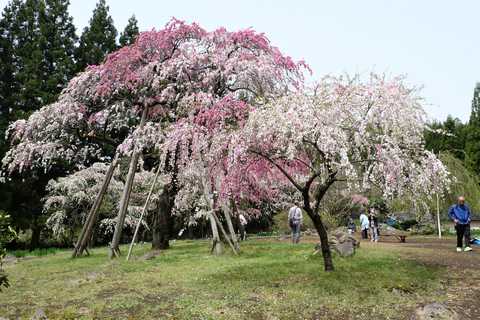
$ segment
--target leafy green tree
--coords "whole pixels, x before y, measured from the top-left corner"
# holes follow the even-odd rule
[[[461,122],[461,119],[451,117],[450,114],[444,122],[435,121],[430,124],[428,130],[426,130],[425,135],[426,148],[437,154],[444,151],[448,151],[457,158],[461,160],[465,160],[465,146],[467,130],[467,126]]]
[[[75,28],[73,24],[73,19],[68,12],[69,0],[45,0],[46,6],[45,20],[42,26],[42,32],[47,40],[47,46],[45,52],[45,66],[48,72],[44,89],[45,102],[50,103],[54,101],[61,90],[75,74],[75,65],[74,56],[76,43],[78,39],[75,33]]]
[[[120,45],[121,47],[132,44],[135,40],[137,36],[139,33],[138,22],[135,16],[133,15],[128,21],[128,22],[124,30],[121,34],[119,40]]]
[[[480,174],[480,83],[477,83],[474,90],[474,94],[472,104],[472,109],[468,125],[468,132],[466,146],[466,162],[467,166],[478,174]]]
[[[0,22],[0,153],[2,158],[7,149],[7,146],[4,133],[10,121],[12,120],[11,115],[15,105],[15,101],[14,92],[18,91],[18,84],[15,80],[16,64],[14,49],[14,42],[16,38],[15,33],[15,29],[18,27],[17,18],[19,10],[22,4],[20,0],[13,0],[4,8]]]
[[[33,111],[38,109],[47,102],[46,80],[49,75],[44,57],[48,45],[46,35],[42,32],[46,21],[46,13],[45,2],[40,0],[27,0],[20,8],[18,15],[18,25],[16,37],[16,44],[15,53],[17,61],[16,81],[18,81],[20,90],[15,94],[17,105],[15,109],[18,118],[23,118]]]
[[[2,287],[7,288],[9,287],[9,283],[8,278],[6,274],[3,269],[3,260],[6,255],[6,250],[5,245],[12,241],[16,236],[14,229],[10,225],[10,216],[0,211],[0,291],[2,291]]]
[[[101,63],[107,54],[114,51],[117,47],[116,41],[117,31],[114,25],[112,17],[109,14],[109,8],[106,4],[105,0],[100,0],[97,4],[89,23],[89,26],[85,27],[80,39],[80,41],[76,56],[77,56],[77,70],[80,71],[84,70],[89,65],[95,65]]]
[[[55,100],[62,89],[74,74],[74,51],[77,40],[72,20],[68,13],[69,0],[12,0],[4,10],[0,22],[0,109],[1,113],[0,122],[0,156],[3,158],[9,146],[4,139],[6,129],[9,123],[15,120],[27,117],[30,113]],[[38,245],[42,228],[45,220],[42,216],[41,201],[45,191],[45,185],[53,176],[41,175],[13,177],[0,185],[0,208],[12,213],[12,222],[18,229],[32,229],[32,236],[31,247]]]

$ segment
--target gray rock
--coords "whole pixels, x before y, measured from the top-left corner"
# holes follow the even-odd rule
[[[458,314],[454,311],[448,308],[444,305],[440,303],[432,303],[420,307],[415,310],[415,312],[411,318],[411,320],[459,320]]]
[[[48,320],[48,318],[45,313],[44,310],[39,308],[40,309],[37,309],[31,319],[32,320]]]
[[[153,259],[162,253],[161,252],[160,250],[154,250],[147,252],[142,258],[142,260],[149,260]]]
[[[344,257],[351,256],[355,254],[355,250],[360,247],[360,242],[354,238],[351,234],[349,234],[346,228],[342,227],[333,231],[329,236],[329,240],[331,248],[335,251],[341,256]]]
[[[19,261],[18,260],[15,256],[9,255],[8,255],[4,257],[3,262],[6,265],[11,264],[15,264]]]
[[[350,241],[345,241],[347,242],[339,243],[333,248],[343,257],[352,256],[355,252],[355,248],[354,244]]]

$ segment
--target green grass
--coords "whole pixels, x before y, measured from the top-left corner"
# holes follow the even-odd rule
[[[474,238],[480,238],[480,230],[478,229],[474,229],[476,230],[471,230],[471,237]]]
[[[335,258],[336,271],[327,274],[323,270],[321,257],[312,255],[312,244],[301,244],[295,247],[289,243],[261,241],[249,241],[243,244],[241,256],[234,256],[228,253],[219,257],[210,256],[207,242],[177,241],[170,250],[151,260],[134,260],[126,263],[123,258],[112,261],[108,260],[106,247],[94,249],[91,256],[72,260],[69,251],[60,251],[56,254],[23,260],[6,268],[13,287],[0,293],[0,316],[14,318],[30,318],[37,308],[42,308],[51,319],[103,318],[158,319],[342,319],[403,319],[418,302],[436,299],[435,294],[439,288],[442,270],[402,259],[385,248],[361,248],[354,258]],[[149,249],[147,245],[135,248],[135,255],[140,256]]]
[[[31,250],[14,250],[6,252],[9,253],[7,254],[17,258],[24,257],[29,257],[33,256],[35,257],[44,256],[52,254],[56,254],[58,252],[65,251],[65,249],[51,248],[41,248],[30,251]]]

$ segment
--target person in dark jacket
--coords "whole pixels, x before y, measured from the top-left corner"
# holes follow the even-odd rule
[[[379,234],[378,229],[379,229],[378,224],[378,219],[376,215],[374,207],[370,209],[369,218],[369,224],[371,232],[371,241],[378,242],[379,238]]]
[[[457,252],[461,252],[463,247],[463,240],[465,237],[465,247],[462,251],[472,251],[470,244],[470,232],[471,212],[469,206],[465,202],[465,198],[459,195],[457,204],[452,206],[449,210],[449,215],[450,219],[454,222],[457,236]]]

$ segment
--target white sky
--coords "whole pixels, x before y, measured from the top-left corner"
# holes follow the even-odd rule
[[[296,59],[305,59],[314,71],[314,77],[318,78],[329,73],[337,74],[342,72],[367,74],[371,71],[393,75],[404,74],[411,84],[424,87],[422,92],[427,102],[426,109],[432,118],[443,119],[449,114],[468,121],[475,82],[480,81],[480,1],[472,0],[453,1],[445,0],[399,0],[395,1],[379,0],[310,0],[264,0],[225,1],[217,0],[178,0],[172,1],[150,0],[107,0],[117,29],[121,31],[132,14],[136,15],[141,30],[160,28],[172,17],[198,23],[209,31],[222,25],[231,30],[251,27],[258,31],[266,33],[270,40],[286,54]],[[70,11],[79,34],[88,21],[97,0],[71,0]],[[0,8],[4,7],[8,1],[0,0]]]

